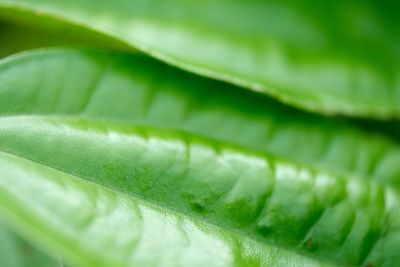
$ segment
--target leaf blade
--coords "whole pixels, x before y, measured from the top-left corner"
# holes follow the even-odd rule
[[[241,90],[230,98],[228,93],[207,98],[203,85],[217,86],[222,84],[176,73],[174,69],[164,68],[148,60],[136,60],[136,69],[131,59],[121,62],[116,54],[69,50],[54,50],[22,55],[5,60],[0,67],[1,88],[0,93],[0,146],[1,150],[94,182],[117,191],[183,214],[189,214],[207,224],[217,225],[240,231],[240,236],[252,237],[273,248],[275,243],[289,250],[293,249],[318,258],[345,264],[382,263],[389,266],[397,261],[395,248],[400,241],[396,234],[399,225],[398,212],[398,191],[396,186],[371,176],[352,174],[341,175],[317,164],[300,163],[287,156],[284,161],[261,149],[248,149],[251,145],[239,143],[240,135],[233,145],[223,141],[233,134],[231,127],[214,128],[207,124],[216,102],[223,112],[213,113],[233,121],[240,127],[264,125],[264,120],[251,123],[257,97],[245,96]],[[182,123],[187,105],[194,106],[194,102],[201,120],[191,128]],[[278,113],[277,121],[291,120],[289,114],[299,114],[278,106],[262,111],[262,115]],[[302,114],[299,118],[315,118],[309,129],[319,129],[326,135],[332,128],[324,129],[326,125],[321,118]],[[171,79],[158,89],[153,77],[162,73]],[[219,139],[213,138],[214,131],[219,133]],[[201,86],[193,90],[187,84]],[[228,99],[227,104],[221,104],[220,99]],[[67,221],[74,225],[74,216]],[[251,147],[255,148],[260,143],[254,142]],[[242,108],[251,112],[237,112]],[[199,135],[199,129],[208,129]],[[165,126],[155,126],[164,121]],[[265,135],[258,139],[265,142]],[[201,101],[193,102],[199,96]],[[224,119],[215,121],[220,124]],[[286,151],[289,156],[292,149]]]
[[[317,166],[342,175],[354,175],[373,179],[396,188],[400,187],[400,167],[397,163],[400,159],[400,146],[394,138],[387,137],[378,131],[355,126],[353,122],[337,118],[328,118],[297,111],[256,95],[243,92],[236,87],[187,74],[141,56],[86,50],[62,49],[51,49],[23,53],[4,60],[0,66],[0,115],[5,116],[31,115],[36,116],[73,116],[98,120],[120,121],[134,124],[181,131],[190,133],[262,153],[266,153],[303,164]]]
[[[12,156],[0,153],[2,169],[7,169],[7,174],[2,174],[0,197],[10,205],[0,207],[3,212],[20,213],[10,220],[37,235],[32,239],[53,239],[52,244],[82,266],[158,266],[163,263],[167,266],[213,266],[253,266],[267,264],[278,266],[284,262],[290,264],[308,264],[319,266],[323,265],[289,252],[259,244],[255,241],[241,237],[226,230],[204,225],[189,217],[183,220],[182,216],[173,212],[163,211],[152,205],[143,203],[142,200],[129,198],[93,184]],[[74,225],[66,215],[76,214],[80,211]],[[246,245],[251,248],[248,256],[240,255],[237,251],[245,251]],[[64,202],[62,209],[54,209],[54,203]],[[87,230],[77,233],[75,227],[79,224]],[[73,254],[80,250],[85,250],[84,258]],[[156,251],[162,252],[161,260],[153,256]],[[49,190],[44,195],[41,189],[44,184]],[[114,240],[114,243],[104,243],[102,238]],[[86,216],[98,217],[88,223]],[[115,229],[117,226],[120,231],[104,231],[104,229]],[[38,224],[24,223],[23,218]],[[133,252],[133,248],[140,251],[137,254]],[[81,201],[72,201],[73,196]],[[30,172],[30,176],[26,175],[27,168]],[[12,204],[13,210],[8,210]],[[96,210],[96,215],[90,215]],[[103,253],[111,249],[110,253]],[[140,229],[140,224],[145,225]]]
[[[3,0],[2,5],[5,10],[33,15],[37,11],[55,18],[110,35],[171,64],[193,72],[227,81],[274,96],[282,101],[307,109],[327,113],[335,113],[366,117],[399,118],[399,54],[397,49],[399,41],[398,23],[392,11],[397,7],[371,1],[360,4],[353,1],[336,1],[323,7],[311,1],[300,4],[288,4],[260,1],[250,3],[243,1],[225,1],[215,5],[211,3],[197,4],[187,1],[177,1],[131,2],[120,0],[111,5],[106,1],[86,2],[78,1],[59,1]],[[221,19],[214,13],[222,10],[224,15]]]

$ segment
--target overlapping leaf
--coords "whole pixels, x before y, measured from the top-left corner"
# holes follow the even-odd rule
[[[2,170],[0,192],[2,214],[34,240],[53,246],[74,262],[86,266],[230,266],[301,265],[333,263],[391,266],[398,264],[397,248],[399,244],[399,204],[396,160],[399,154],[396,143],[383,136],[364,133],[343,123],[334,122],[312,115],[299,113],[225,84],[196,77],[141,57],[85,51],[56,50],[29,54],[6,60],[0,67],[0,150],[17,156],[2,153],[0,162]],[[355,165],[347,165],[343,153],[351,144],[355,153],[361,156]],[[290,148],[285,145],[293,136],[304,139],[295,141]],[[294,146],[308,140],[307,149]]]
[[[0,18],[0,33],[1,39],[0,54],[0,58],[22,51],[36,48],[49,47],[69,46],[73,47],[80,46],[93,46],[110,50],[128,51],[132,53],[135,51],[115,40],[110,40],[110,38],[72,25],[63,25],[56,23],[49,22],[45,28],[45,29],[32,24],[15,21],[1,20]]]
[[[183,131],[239,146],[253,151],[264,152],[299,163],[318,166],[341,175],[354,175],[376,180],[380,183],[399,188],[400,165],[400,148],[397,141],[371,129],[366,131],[362,128],[353,126],[351,122],[339,119],[330,119],[298,111],[253,94],[246,93],[233,86],[197,77],[174,69],[142,56],[122,54],[109,54],[100,52],[65,50],[51,50],[8,59],[0,66],[0,114],[4,116],[25,115],[54,115],[83,117],[104,120],[115,120],[161,128]]]
[[[94,1],[72,0],[0,0],[0,6],[4,17],[28,21],[32,24],[51,21],[90,29],[112,37],[179,67],[201,74],[231,82],[272,96],[299,107],[326,113],[337,113],[361,116],[400,118],[400,113],[400,39],[398,13],[399,7],[396,3],[377,1],[334,1],[322,4],[312,0],[296,2],[228,0],[195,2],[188,0],[159,1],[99,0]]]

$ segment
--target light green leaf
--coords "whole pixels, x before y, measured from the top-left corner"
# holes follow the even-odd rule
[[[386,1],[332,1],[326,4],[311,0],[285,2],[257,0],[253,1],[238,0],[206,1],[176,0],[167,1],[155,0],[112,0],[0,0],[0,6],[4,17],[24,20],[34,24],[49,21],[83,27],[112,37],[174,65],[197,73],[231,82],[272,96],[299,107],[321,112],[385,118],[400,118],[400,21],[398,17],[399,4]]]
[[[110,267],[143,266],[149,267],[158,266],[191,266],[196,267],[209,266],[213,267],[232,266],[328,266],[292,252],[252,239],[241,233],[222,227],[214,226],[196,218],[154,205],[135,197],[130,197],[50,168],[8,155],[0,152],[0,168],[7,171],[1,173],[0,186],[0,201],[8,205],[0,205],[0,211],[12,223],[34,240],[38,240],[62,251],[68,259],[80,266]]]
[[[51,259],[46,256],[38,250],[22,239],[9,229],[2,224],[0,224],[0,262],[1,266],[10,267],[62,267],[62,265],[57,261]]]
[[[18,56],[4,61],[0,68],[0,150],[17,156],[0,155],[0,204],[1,213],[25,235],[47,247],[59,249],[65,258],[83,266],[308,266],[312,264],[367,265],[394,266],[400,263],[397,250],[400,245],[400,203],[396,176],[384,181],[380,175],[364,175],[373,168],[394,171],[398,148],[382,136],[364,134],[343,124],[335,128],[334,123],[313,115],[298,113],[273,103],[268,107],[262,106],[259,97],[225,84],[196,77],[141,57],[69,50],[53,50]],[[328,151],[321,148],[315,140],[307,145],[320,153],[308,159],[314,163],[294,159],[307,159],[305,150],[284,147],[284,141],[274,144],[287,155],[283,160],[267,153],[269,140],[285,127],[305,135],[313,132],[321,136],[338,134]],[[335,165],[321,156],[347,148],[341,138],[347,137],[364,143],[372,142],[375,146],[358,146],[355,152],[362,152],[362,164],[371,158],[375,164],[362,171],[349,165]],[[389,155],[391,164],[384,166],[373,147],[379,151],[386,149],[383,156]],[[274,132],[260,131],[263,124]]]

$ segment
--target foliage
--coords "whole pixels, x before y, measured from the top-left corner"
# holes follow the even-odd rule
[[[400,112],[399,19],[390,3],[343,1],[335,1],[323,7],[312,1],[280,3],[272,1],[186,1],[0,0],[1,33],[5,38],[0,53],[6,55],[33,48],[41,48],[5,57],[0,63],[0,217],[8,228],[0,228],[0,258],[8,266],[79,266],[86,267],[183,266],[396,266],[400,264],[400,199],[400,152],[398,119]]]

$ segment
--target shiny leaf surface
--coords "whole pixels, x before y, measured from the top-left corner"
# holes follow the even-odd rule
[[[0,153],[0,189],[1,213],[31,239],[62,251],[64,257],[79,265],[90,266],[301,266],[333,264],[394,266],[399,263],[397,248],[400,244],[399,196],[396,176],[378,176],[376,171],[368,173],[374,168],[395,171],[396,146],[391,140],[379,135],[367,135],[344,124],[330,124],[329,120],[313,115],[299,113],[275,103],[265,108],[265,100],[229,85],[196,77],[139,56],[130,57],[91,51],[55,50],[27,54],[5,60],[0,66],[0,150],[10,154]],[[372,165],[362,171],[350,165],[333,164],[318,154],[308,158],[305,150],[284,147],[285,142],[275,144],[284,157],[277,157],[268,144],[273,135],[286,127],[308,136],[310,129],[323,137],[334,128],[341,137],[331,146],[333,151],[346,148],[341,138],[347,137],[365,143],[373,141],[378,150],[391,148],[392,168]],[[376,159],[373,148],[355,143],[362,155]],[[320,153],[321,147],[313,140],[310,146]],[[264,136],[263,125],[275,130]],[[260,138],[241,138],[247,134]]]
[[[0,168],[8,171],[1,174],[0,185],[0,199],[5,205],[0,206],[0,212],[23,231],[27,231],[31,238],[49,244],[63,252],[68,259],[80,266],[103,267],[152,266],[213,266],[217,267],[230,266],[329,266],[288,251],[252,239],[240,233],[221,227],[213,226],[195,218],[159,207],[137,198],[130,197],[55,170],[21,159],[0,152]]]
[[[0,0],[0,6],[4,17],[38,23],[49,20],[57,23],[74,25],[102,33],[148,53],[171,64],[197,73],[231,82],[275,97],[283,101],[307,109],[327,113],[336,113],[367,117],[400,118],[400,26],[398,17],[399,4],[386,1],[333,1],[322,4],[316,1],[291,1],[283,3],[278,1],[259,1],[232,0],[194,2],[190,0],[151,1],[107,0],[86,1],[80,0]]]
[[[167,66],[142,56],[101,52],[97,51],[61,49],[30,53],[4,60],[0,67],[0,115],[6,116],[27,115],[51,116],[55,115],[118,121],[186,132],[260,152],[308,165],[314,165],[342,175],[354,175],[371,179],[396,188],[400,188],[400,146],[396,140],[372,129],[353,126],[352,122],[340,119],[332,119],[301,112],[284,106],[254,94],[245,92],[234,86],[194,76]],[[21,132],[17,132],[10,135],[21,136]],[[3,149],[9,144],[2,142]]]

